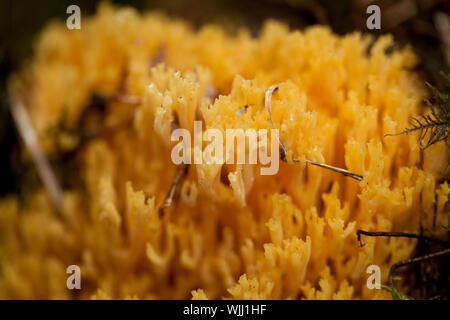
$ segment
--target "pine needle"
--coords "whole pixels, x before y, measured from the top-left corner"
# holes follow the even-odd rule
[[[426,100],[426,103],[431,107],[431,113],[417,117],[413,117],[410,121],[411,127],[397,134],[388,134],[384,136],[395,136],[403,134],[407,134],[418,131],[418,140],[423,150],[436,143],[442,141],[446,141],[450,133],[450,96],[441,92],[436,88],[430,84],[426,83],[431,92],[431,100]],[[428,141],[424,141],[428,135]]]
[[[340,173],[344,175],[352,178],[359,181],[363,181],[363,176],[341,168],[336,167],[326,164],[307,159],[305,161],[310,164]],[[272,118],[271,109],[271,99],[274,92],[278,89],[278,85],[273,85],[268,88],[265,94],[265,107],[269,114],[269,118],[273,127],[274,125]],[[277,139],[279,140],[281,159],[283,161],[287,161],[286,157],[287,151],[285,146],[280,137]],[[295,162],[300,162],[300,160],[296,158],[291,159]]]
[[[407,295],[400,292],[394,287],[386,286],[388,285],[381,284],[380,287],[390,292],[394,300],[414,300],[413,298]]]

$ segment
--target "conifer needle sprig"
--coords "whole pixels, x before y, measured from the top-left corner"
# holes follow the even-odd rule
[[[403,134],[408,134],[412,132],[419,132],[418,140],[423,150],[436,143],[442,141],[446,141],[450,133],[450,99],[449,95],[441,92],[436,88],[430,84],[426,83],[431,92],[431,100],[426,100],[426,103],[431,107],[431,113],[419,116],[420,117],[412,117],[410,121],[411,127],[397,134],[388,134],[385,136],[395,136]],[[429,137],[425,143],[427,135]]]

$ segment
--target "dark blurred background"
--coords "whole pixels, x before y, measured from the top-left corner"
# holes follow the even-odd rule
[[[389,0],[381,1],[359,0],[245,0],[145,0],[129,1],[119,0],[110,2],[123,5],[130,5],[140,10],[159,9],[171,16],[184,18],[197,27],[207,23],[217,23],[231,31],[241,26],[246,26],[256,35],[265,19],[272,18],[284,21],[292,28],[301,29],[313,24],[325,24],[330,26],[334,32],[341,34],[357,30],[375,34],[392,33],[395,37],[398,47],[410,43],[419,55],[422,61],[418,69],[425,79],[439,87],[444,87],[444,81],[439,72],[449,73],[450,53],[450,0]],[[31,56],[33,44],[37,34],[50,18],[59,18],[64,21],[67,17],[66,8],[73,3],[81,8],[81,17],[95,13],[98,1],[74,0],[23,1],[1,0],[0,5],[1,42],[0,47],[0,94],[1,98],[0,117],[0,196],[19,190],[20,175],[22,171],[18,159],[18,138],[8,108],[5,86],[8,75],[19,68],[24,60]],[[366,25],[366,9],[371,4],[377,4],[381,9],[381,30],[367,30]]]

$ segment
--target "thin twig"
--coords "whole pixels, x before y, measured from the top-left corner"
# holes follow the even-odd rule
[[[359,181],[363,181],[363,176],[341,168],[336,167],[326,164],[317,162],[313,160],[305,159],[306,162],[310,164],[340,173],[344,175],[352,178]],[[265,107],[269,114],[269,118],[273,127],[274,125],[272,118],[271,105],[271,99],[274,92],[278,89],[278,85],[273,85],[268,88],[265,94]],[[287,150],[285,146],[280,137],[278,137],[278,140],[280,148],[281,160],[286,162],[287,160],[286,158]],[[300,162],[300,160],[296,158],[291,159],[295,162]]]
[[[446,62],[449,67],[450,65],[450,16],[443,12],[438,12],[433,16],[436,29],[437,30],[442,41],[443,46],[442,47]]]
[[[137,96],[119,93],[113,96],[113,98],[117,101],[127,104],[134,105],[138,105],[141,103],[141,99]]]
[[[388,279],[390,287],[395,289],[394,282],[394,278],[395,270],[400,267],[413,264],[416,264],[430,259],[439,257],[444,256],[450,254],[450,248],[448,248],[443,250],[426,255],[398,262],[391,266]]]
[[[432,242],[447,247],[444,250],[410,259],[398,262],[392,265],[390,269],[388,281],[389,281],[389,286],[392,290],[390,291],[394,299],[399,299],[396,289],[394,285],[394,278],[395,270],[400,267],[404,266],[418,263],[434,258],[449,254],[450,252],[449,244],[448,243],[438,239],[424,236],[418,234],[398,232],[372,232],[361,230],[357,230],[357,238],[361,246],[363,246],[361,239],[361,235],[371,236],[378,237],[397,237],[412,238],[424,241]]]
[[[449,247],[449,244],[439,239],[429,237],[411,233],[397,232],[373,232],[361,230],[357,230],[357,238],[360,243],[360,247],[364,245],[361,240],[361,235],[371,236],[376,237],[397,237],[412,238],[425,241],[436,243],[441,245],[445,247]]]
[[[175,197],[176,190],[182,178],[183,178],[188,174],[189,164],[183,164],[178,166],[173,180],[164,202],[159,209],[159,217],[163,217],[165,209],[171,206],[173,201]],[[179,127],[178,114],[174,111],[173,118],[171,125],[171,131],[173,131]]]
[[[159,214],[161,218],[164,214],[164,210],[172,205],[172,203],[174,199],[176,190],[182,177],[186,176],[188,171],[189,165],[187,164],[183,164],[179,166],[178,165],[177,170],[175,176],[172,182],[171,186],[164,202],[160,207],[159,210]]]
[[[11,112],[19,133],[23,140],[27,149],[30,153],[39,175],[46,189],[53,206],[58,213],[61,213],[63,209],[63,192],[56,178],[44,151],[41,146],[34,130],[32,126],[27,112],[22,102],[18,98],[11,104]]]
[[[403,0],[397,2],[385,10],[387,11],[383,13],[383,19],[384,29],[391,29],[403,23],[416,16],[417,16],[418,10],[417,6],[414,1],[408,0]]]

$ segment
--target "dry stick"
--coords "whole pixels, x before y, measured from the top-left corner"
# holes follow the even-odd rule
[[[188,171],[189,165],[185,164],[178,166],[175,176],[174,180],[172,182],[171,186],[164,202],[160,207],[159,210],[159,214],[161,218],[164,214],[164,210],[172,205],[173,200],[175,196],[176,189],[182,177],[186,176],[186,175]]]
[[[24,106],[20,100],[16,100],[11,106],[11,112],[16,125],[26,147],[30,153],[39,175],[47,191],[51,201],[54,207],[58,213],[61,213],[63,208],[63,194],[61,189],[43,149],[40,145],[36,134],[32,126],[27,112]]]
[[[434,21],[436,29],[437,30],[442,41],[443,47],[443,51],[447,65],[450,66],[450,16],[443,12],[439,12],[434,15]]]
[[[317,162],[313,160],[305,159],[307,163],[327,169],[340,173],[346,176],[350,177],[359,181],[363,181],[363,176],[341,168],[336,167],[322,163]],[[265,94],[265,107],[269,114],[269,118],[273,126],[274,126],[271,113],[271,98],[274,92],[278,89],[278,85],[273,85],[268,88]],[[286,157],[287,151],[285,146],[280,137],[278,137],[278,141],[280,146],[281,159],[284,161],[287,161]],[[292,160],[295,162],[300,162],[300,159],[293,158]]]
[[[189,167],[189,164],[183,164],[178,167],[174,179],[164,202],[159,209],[159,214],[161,218],[164,214],[164,209],[170,207],[172,203],[175,196],[176,189],[181,179],[187,175]],[[217,94],[216,88],[210,83],[205,89],[204,98],[205,98],[211,101],[214,99]],[[175,111],[174,115],[174,119],[171,124],[171,131],[173,131],[179,127],[178,115]]]
[[[397,2],[391,6],[387,8],[385,12],[383,12],[383,29],[391,29],[403,23],[416,16],[418,12],[418,8],[414,1],[407,0],[397,1]]]
[[[176,172],[170,188],[166,196],[164,203],[160,206],[159,211],[159,215],[161,218],[164,214],[164,210],[169,207],[171,206],[175,196],[176,189],[178,185],[182,178],[183,178],[187,175],[189,167],[189,164],[182,164],[177,167],[177,171]],[[172,128],[171,131],[172,131],[179,127],[178,118],[178,116],[176,112],[174,114],[174,119],[171,124]]]
[[[361,241],[361,234],[369,236],[373,236],[378,237],[378,236],[393,237],[398,237],[413,238],[417,239],[436,243],[448,248],[441,251],[398,262],[391,266],[388,279],[389,285],[392,289],[395,289],[394,282],[394,278],[395,270],[400,267],[404,266],[418,263],[434,258],[450,254],[449,244],[441,240],[416,234],[397,232],[372,232],[361,230],[357,230],[357,238],[361,246],[363,245]],[[399,297],[396,294],[392,293],[394,299]]]
[[[395,289],[394,284],[394,274],[396,269],[400,267],[408,265],[415,264],[434,258],[450,254],[450,248],[448,248],[443,250],[426,255],[421,256],[416,258],[409,259],[404,261],[401,261],[391,266],[388,279],[389,283],[389,286],[394,289]]]
[[[381,237],[395,237],[414,238],[420,240],[431,242],[433,242],[441,245],[444,247],[449,247],[449,244],[439,239],[429,237],[411,233],[395,232],[372,232],[361,230],[357,230],[357,238],[360,243],[361,247],[363,244],[361,240],[361,234],[364,235],[368,236]]]
[[[137,105],[141,103],[141,99],[139,97],[132,95],[118,93],[112,97],[114,98],[114,99],[120,102],[127,104],[133,105]]]

